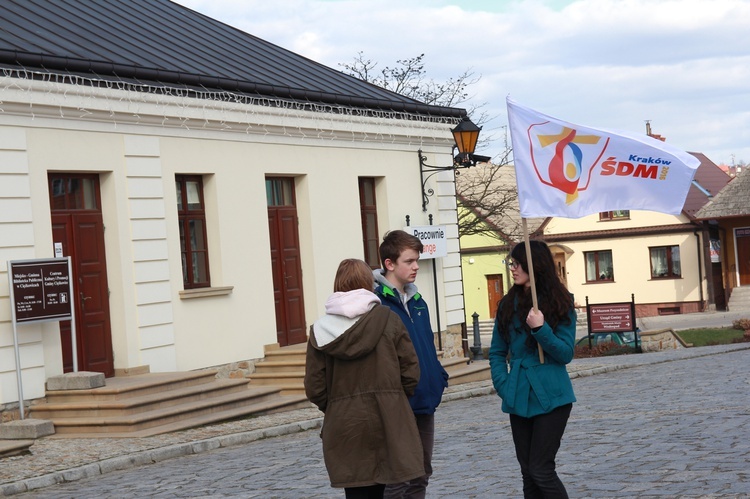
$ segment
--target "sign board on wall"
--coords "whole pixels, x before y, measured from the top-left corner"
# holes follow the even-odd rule
[[[721,263],[721,244],[720,240],[715,239],[711,239],[709,249],[710,253],[710,257],[711,263]]]
[[[11,282],[11,294],[15,315],[15,322],[20,323],[68,320],[72,318],[71,305],[71,285],[68,258],[55,258],[8,262]]]
[[[423,245],[423,251],[420,255],[420,259],[433,259],[447,256],[447,238],[445,226],[440,226],[433,225],[429,226],[410,226],[404,227],[404,231],[420,239]]]

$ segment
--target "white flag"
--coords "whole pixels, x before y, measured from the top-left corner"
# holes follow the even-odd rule
[[[621,210],[651,210],[675,215],[681,212],[695,172],[701,162],[697,158],[666,143],[648,136],[629,132],[604,130],[576,125],[550,117],[515,103],[508,97],[507,104],[521,215],[526,218],[553,216],[576,218],[599,212]]]

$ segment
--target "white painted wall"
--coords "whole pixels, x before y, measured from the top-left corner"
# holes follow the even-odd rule
[[[360,176],[376,177],[379,232],[403,227],[408,214],[412,225],[427,225],[430,212],[436,224],[448,226],[449,255],[437,262],[439,307],[435,304],[432,262],[423,263],[417,283],[432,309],[433,327],[437,324],[435,309],[439,308],[441,328],[464,321],[452,175],[433,179],[436,195],[423,213],[417,149],[421,148],[435,164],[450,164],[451,124],[402,119],[388,114],[372,117],[286,107],[158,95],[124,89],[81,87],[50,82],[0,78],[4,98],[0,108],[0,182],[0,235],[0,403],[17,400],[6,260],[51,257],[53,249],[47,183],[47,171],[90,172],[100,174],[115,367],[121,369],[148,365],[152,372],[195,369],[263,356],[263,346],[276,342],[276,336],[265,187],[265,175],[295,177],[307,325],[321,315],[340,259],[363,256],[357,180]],[[176,174],[202,174],[207,214],[211,284],[219,291],[213,296],[187,298],[183,291],[174,179]],[[24,390],[26,399],[43,396],[45,378],[62,372],[58,323],[21,326]]]
[[[574,295],[577,304],[583,306],[588,295],[590,303],[629,302],[634,293],[636,303],[648,303],[698,301],[706,297],[705,271],[701,272],[702,261],[699,255],[698,237],[692,233],[662,233],[639,236],[610,234],[604,238],[595,240],[566,241],[562,243],[574,252],[567,257],[567,286]],[[630,211],[630,220],[600,221],[598,214],[576,219],[554,218],[545,229],[545,234],[560,234],[590,231],[604,231],[629,228],[677,225],[687,223],[688,219],[683,215],[677,216],[645,211]],[[679,279],[651,279],[649,247],[679,245],[683,277]],[[585,279],[585,252],[612,250],[614,273],[614,282],[597,282],[587,283]]]

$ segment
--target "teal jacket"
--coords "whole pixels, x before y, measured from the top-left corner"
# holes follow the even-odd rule
[[[543,349],[544,355],[544,364],[540,363],[537,347],[529,348],[526,344],[526,337],[517,314],[512,320],[510,335],[510,343],[506,342],[500,333],[497,318],[494,326],[489,356],[493,384],[502,401],[502,412],[529,418],[550,412],[556,408],[576,401],[572,385],[565,366],[573,359],[576,328],[576,310],[571,307],[569,314],[570,323],[559,324],[554,331],[547,322],[532,335]]]

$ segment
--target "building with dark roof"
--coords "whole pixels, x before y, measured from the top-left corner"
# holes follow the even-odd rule
[[[721,268],[711,261],[710,241],[718,236],[712,228],[696,219],[696,212],[706,210],[725,189],[729,188],[731,178],[702,153],[689,153],[701,160],[680,215],[670,215],[648,211],[628,210],[601,213],[575,219],[556,217],[531,219],[527,221],[531,237],[545,240],[549,245],[561,278],[575,297],[581,314],[585,314],[586,299],[593,303],[618,303],[631,301],[631,295],[635,295],[636,311],[638,317],[702,311],[714,307],[725,309],[726,303],[721,286]],[[506,256],[514,244],[522,240],[518,199],[509,197],[502,215],[495,214],[485,219],[486,234],[461,236],[462,262],[467,318],[477,311],[481,320],[493,319],[495,310],[493,306],[512,285]],[[480,170],[464,172],[456,183],[459,200],[459,217],[470,216],[482,218],[482,213],[471,207],[478,205],[470,198],[477,191],[481,197],[488,192],[501,196],[516,187],[515,172],[510,165],[500,168],[494,176],[490,172],[494,165],[487,165],[484,172]],[[487,189],[474,179],[481,177],[492,178],[493,186]]]
[[[426,213],[422,209],[418,149],[434,164],[451,164],[451,128],[466,114],[466,110],[427,105],[356,79],[167,0],[7,0],[0,21],[0,252],[4,261],[70,256],[73,268],[75,332],[68,323],[31,323],[19,329],[25,400],[43,397],[46,378],[76,369],[104,373],[185,371],[219,366],[239,373],[264,355],[265,348],[305,343],[309,325],[322,313],[339,261],[357,256],[378,267],[377,245],[388,230],[437,222],[447,226],[449,256],[423,263],[419,282],[433,308],[433,325],[443,333],[459,330],[464,319],[452,174],[438,174],[429,181],[437,195]],[[18,401],[13,365],[0,365],[0,406]],[[0,289],[3,301],[0,334],[9,337],[12,327],[9,288]],[[9,358],[14,348],[5,342],[0,353]]]
[[[717,294],[723,294],[730,306],[734,291],[741,286],[750,286],[750,174],[742,172],[733,177],[731,181],[718,192],[711,200],[695,213],[695,218],[702,221],[711,232],[711,261],[721,279],[717,280]]]

